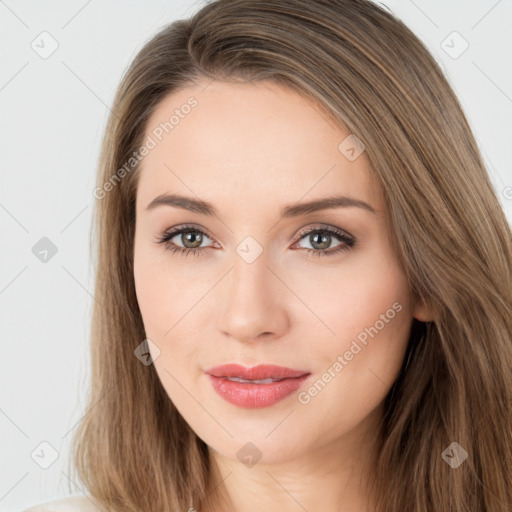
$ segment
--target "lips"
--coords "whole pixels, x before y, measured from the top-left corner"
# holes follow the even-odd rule
[[[258,365],[250,368],[235,364],[229,364],[212,367],[204,372],[216,377],[233,378],[242,379],[248,381],[263,381],[269,379],[276,380],[301,377],[310,373],[307,371],[288,368],[275,365]]]
[[[310,372],[273,365],[260,365],[250,368],[235,364],[230,364],[213,367],[205,371],[214,390],[224,399],[232,404],[246,408],[259,408],[271,406],[279,402],[298,390],[310,376]]]

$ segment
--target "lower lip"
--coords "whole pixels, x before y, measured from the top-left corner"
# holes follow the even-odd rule
[[[220,396],[232,404],[247,408],[258,408],[270,406],[280,401],[288,396],[298,389],[307,378],[309,374],[296,378],[289,378],[266,384],[245,383],[232,381],[222,377],[216,377],[208,374],[213,387]]]

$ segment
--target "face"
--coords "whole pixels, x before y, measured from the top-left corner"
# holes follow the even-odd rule
[[[332,122],[316,104],[296,93],[268,82],[234,84],[215,81],[185,88],[168,96],[152,114],[146,134],[157,143],[143,159],[137,193],[134,274],[137,297],[156,371],[169,397],[196,434],[215,451],[235,461],[251,449],[263,464],[282,462],[330,446],[358,431],[379,407],[396,378],[403,360],[414,313],[407,281],[394,253],[385,214],[385,204],[364,151],[358,155],[347,131]],[[247,384],[261,400],[250,402],[240,384],[227,385],[232,394],[221,396],[212,383],[215,379],[205,372],[213,367],[232,363],[250,367],[263,364],[276,365],[306,372],[304,379],[281,381],[291,385]],[[290,210],[283,216],[285,208],[341,195],[367,204],[369,208],[345,201],[330,208]],[[148,208],[156,197],[172,194],[206,202],[214,212],[163,201]],[[160,129],[178,109],[173,129]],[[291,394],[279,395],[284,386]]]

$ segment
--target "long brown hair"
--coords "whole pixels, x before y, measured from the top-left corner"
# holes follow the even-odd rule
[[[403,367],[385,400],[381,446],[368,484],[377,495],[381,512],[503,512],[512,508],[512,234],[461,106],[437,64],[420,40],[392,13],[367,0],[217,0],[203,6],[192,18],[169,24],[144,45],[125,74],[116,94],[103,143],[98,174],[94,224],[98,245],[91,346],[92,380],[87,413],[77,428],[73,442],[73,462],[80,478],[91,494],[106,510],[157,512],[202,509],[214,475],[206,444],[188,426],[165,392],[152,365],[142,365],[133,352],[146,337],[134,289],[133,257],[138,161],[134,156],[143,144],[149,116],[167,95],[200,79],[257,81],[270,80],[313,98],[332,120],[362,141],[376,179],[384,191],[394,245],[407,276],[413,297],[431,306],[437,312],[433,322],[414,321]],[[455,453],[468,456],[457,468],[449,462]]]

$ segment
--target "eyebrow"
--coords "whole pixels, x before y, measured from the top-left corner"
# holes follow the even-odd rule
[[[342,195],[340,196],[333,196],[316,200],[288,205],[282,208],[281,213],[281,218],[289,218],[301,216],[321,210],[338,208],[343,207],[358,207],[377,215],[377,211],[373,207],[364,201],[347,196]],[[151,210],[162,205],[171,206],[184,209],[196,213],[209,216],[218,216],[217,209],[210,203],[190,197],[183,196],[175,194],[162,194],[151,201],[145,210]]]

